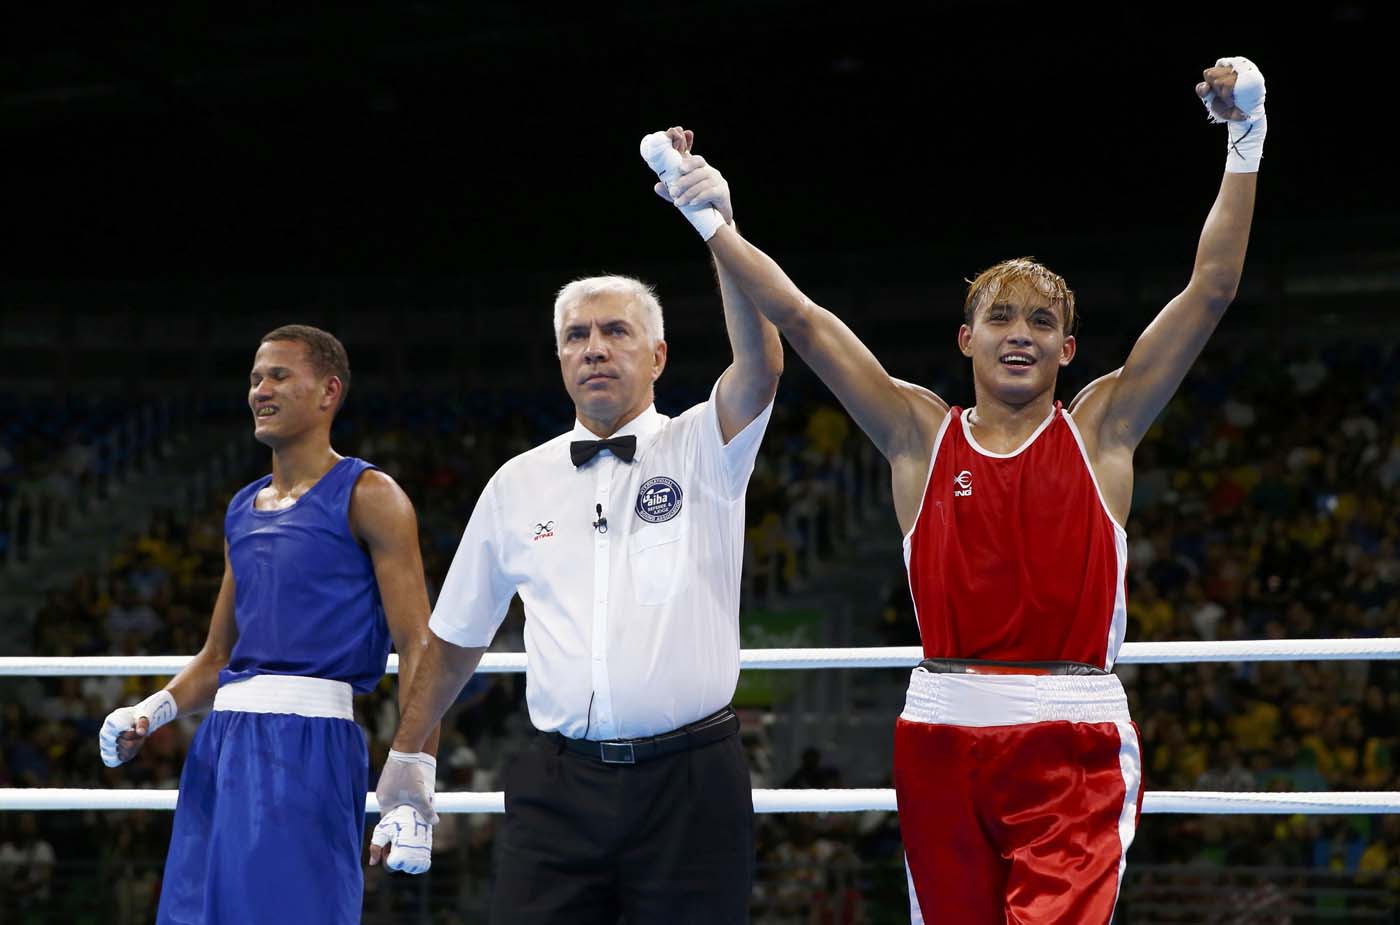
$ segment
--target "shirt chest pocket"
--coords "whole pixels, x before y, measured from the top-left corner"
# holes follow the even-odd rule
[[[664,523],[646,525],[634,531],[629,539],[629,564],[637,603],[644,605],[660,605],[673,598],[683,585],[686,565],[682,558],[684,531],[684,521],[680,516]]]

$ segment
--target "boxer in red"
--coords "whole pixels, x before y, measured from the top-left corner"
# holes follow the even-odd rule
[[[1170,399],[1235,296],[1243,269],[1265,129],[1263,75],[1245,58],[1225,58],[1206,70],[1196,89],[1213,121],[1229,123],[1226,172],[1201,234],[1190,280],[1142,333],[1122,367],[1089,384],[1065,410],[1054,398],[1057,372],[1075,358],[1075,300],[1064,279],[1029,258],[1005,261],[977,276],[968,291],[957,345],[973,366],[976,404],[965,411],[923,388],[895,379],[836,315],[812,303],[770,259],[726,224],[707,242],[715,259],[837,396],[891,463],[893,496],[926,660],[914,671],[895,737],[895,779],[916,923],[1109,923],[1141,808],[1140,741],[1113,666],[1125,629],[1126,524],[1132,492],[1134,450]],[[682,208],[729,202],[728,184],[703,158],[687,156],[682,175],[656,190]]]

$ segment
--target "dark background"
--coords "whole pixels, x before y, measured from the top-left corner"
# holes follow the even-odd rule
[[[679,122],[698,131],[697,149],[729,176],[741,227],[780,254],[909,247],[926,256],[928,272],[966,274],[1015,251],[1053,258],[1061,238],[1109,234],[1122,240],[1099,260],[1159,259],[1163,233],[1184,273],[1223,161],[1223,129],[1208,127],[1191,88],[1220,55],[1247,53],[1268,75],[1270,131],[1257,223],[1263,242],[1313,224],[1393,217],[1397,209],[1386,145],[1393,101],[1393,17],[1380,2],[1310,3],[1291,13],[1247,5],[978,3],[816,5],[770,0],[695,4],[354,3],[319,11],[268,3],[197,3],[115,10],[60,3],[38,20],[12,23],[0,72],[0,147],[5,151],[6,271],[25,279],[220,277],[247,275],[456,275],[549,269],[565,274],[636,267],[689,254],[691,231],[653,199],[636,144],[643,134]],[[1374,241],[1389,224],[1314,234],[1321,249]]]

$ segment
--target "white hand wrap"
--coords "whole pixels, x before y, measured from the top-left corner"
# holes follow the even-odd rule
[[[640,146],[641,155],[662,182],[668,186],[679,177],[679,170],[682,160],[680,153],[675,150],[669,137],[663,132],[656,132],[643,137]],[[718,211],[710,206],[686,206],[679,209],[700,234],[703,240],[707,241],[726,223]]]
[[[435,795],[436,759],[427,753],[407,753],[391,750],[381,772],[377,793],[381,815],[372,835],[372,844],[380,846],[391,845],[384,863],[390,869],[418,875],[431,867],[432,826],[439,820],[431,805]]]
[[[410,805],[400,805],[382,816],[380,821],[374,828],[371,843],[378,846],[390,845],[384,864],[388,869],[413,874],[422,874],[431,868],[433,826]]]
[[[99,747],[102,760],[107,767],[118,767],[122,762],[117,753],[118,738],[124,733],[134,728],[140,717],[148,718],[147,736],[173,720],[178,715],[178,708],[172,695],[166,690],[162,690],[133,706],[118,708],[108,715],[99,733]]]
[[[1244,120],[1223,120],[1210,108],[1216,94],[1212,91],[1203,100],[1211,122],[1227,122],[1228,132],[1226,172],[1249,173],[1258,171],[1267,129],[1265,110],[1265,82],[1263,74],[1253,62],[1241,56],[1219,58],[1216,67],[1233,67],[1237,75],[1234,97],[1235,106],[1248,117]]]

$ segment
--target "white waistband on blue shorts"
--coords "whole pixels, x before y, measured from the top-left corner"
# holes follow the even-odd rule
[[[258,713],[290,714],[311,717],[353,720],[352,689],[347,682],[310,677],[265,674],[252,676],[218,688],[212,709]]]
[[[902,719],[914,722],[975,727],[1008,725],[1052,721],[1091,723],[1130,721],[1124,688],[1116,675],[993,675],[933,673],[917,668],[912,672]]]

